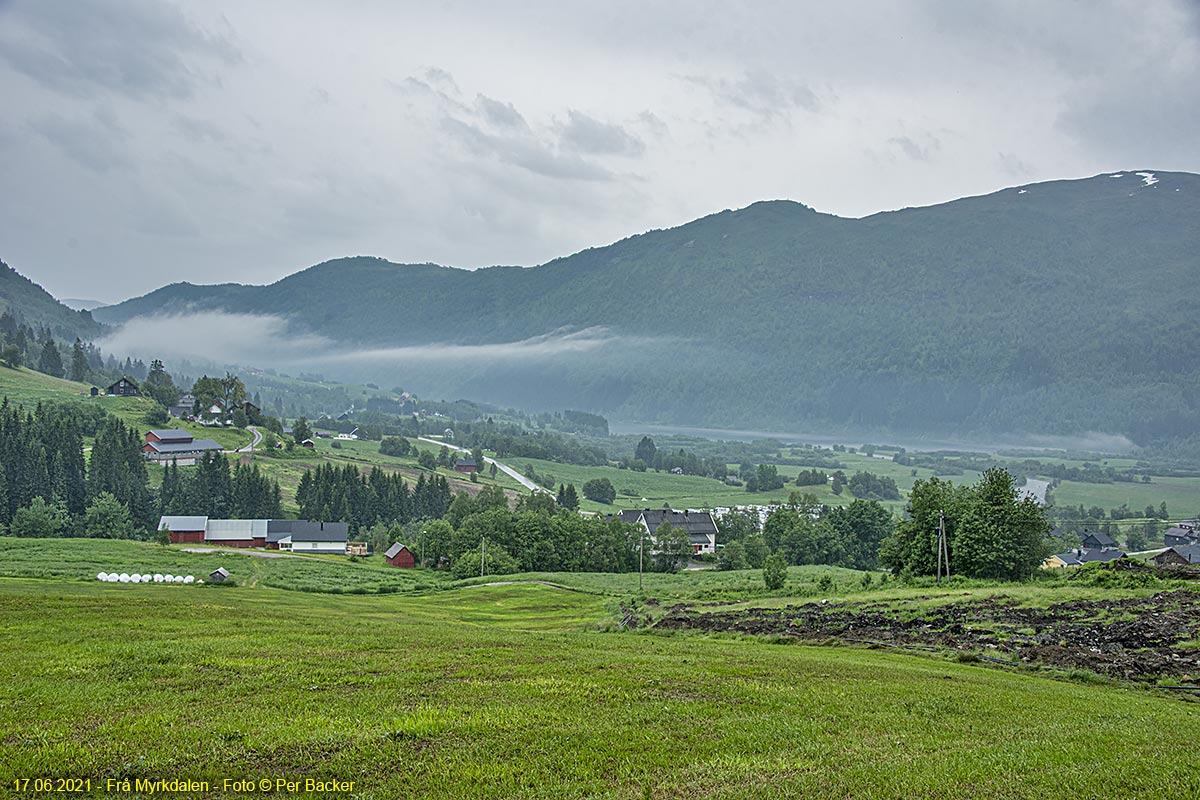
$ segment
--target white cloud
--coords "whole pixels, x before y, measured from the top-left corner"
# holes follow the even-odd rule
[[[615,335],[604,326],[577,330],[560,329],[518,341],[470,345],[437,342],[415,346],[349,348],[320,335],[309,332],[279,316],[207,311],[135,318],[117,329],[99,344],[105,351],[172,359],[207,360],[223,364],[270,364],[286,367],[368,365],[385,367],[447,362],[493,364],[500,362],[533,362],[621,347],[642,348],[669,340]]]

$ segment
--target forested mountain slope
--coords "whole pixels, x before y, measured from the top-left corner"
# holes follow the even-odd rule
[[[22,322],[37,329],[48,327],[58,337],[71,342],[76,336],[88,339],[98,334],[100,327],[94,320],[89,312],[74,310],[62,304],[40,286],[17,272],[7,264],[0,260],[0,313],[7,311],[20,318]]]
[[[390,367],[436,392],[483,397],[496,402],[586,408],[632,418],[723,426],[767,425],[790,430],[817,424],[908,431],[1112,432],[1147,440],[1199,431],[1200,176],[1188,173],[1126,172],[1080,180],[1033,184],[935,206],[844,220],[789,201],[764,202],[585,251],[533,268],[500,267],[469,271],[359,257],[325,262],[267,286],[177,284],[96,312],[100,320],[118,322],[142,315],[214,309],[289,316],[299,325],[354,347],[515,342],[560,331],[604,327],[608,339],[588,349],[532,360],[422,360]]]

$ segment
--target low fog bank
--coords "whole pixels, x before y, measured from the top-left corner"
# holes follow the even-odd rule
[[[1093,432],[1075,436],[1058,436],[1022,434],[967,436],[934,436],[900,435],[885,431],[844,429],[834,432],[826,431],[821,433],[785,431],[723,429],[669,425],[616,420],[610,420],[610,432],[615,435],[643,434],[684,435],[717,440],[750,441],[761,439],[774,439],[785,443],[829,446],[839,444],[856,447],[865,444],[901,447],[908,451],[919,452],[949,450],[990,452],[1031,450],[1100,453],[1118,455],[1132,452],[1136,447],[1135,443],[1121,435]]]
[[[882,423],[846,413],[847,408],[878,398],[901,397],[903,391],[928,396],[938,387],[900,385],[893,376],[877,378],[782,372],[770,359],[754,360],[717,342],[667,337],[629,336],[605,327],[557,330],[515,341],[486,343],[436,342],[390,346],[354,347],[308,330],[302,324],[281,316],[210,311],[134,318],[99,343],[109,352],[172,363],[183,361],[220,373],[234,364],[296,375],[316,373],[339,382],[399,387],[430,399],[466,399],[535,412],[572,408],[645,423],[614,423],[612,431],[677,433],[722,439],[770,438],[815,444],[885,443],[913,450],[1064,450],[1080,452],[1128,453],[1136,446],[1125,436],[1100,431],[1062,435],[1004,431],[1001,425],[980,425],[929,411]],[[1010,420],[1037,420],[1038,415],[1014,404],[1021,398],[998,398],[995,405]],[[448,322],[447,330],[468,331],[470,327]]]
[[[603,326],[577,330],[562,329],[518,341],[480,344],[461,344],[444,342],[388,347],[353,348],[300,327],[281,316],[232,313],[216,311],[134,318],[100,342],[102,349],[144,358],[201,360],[219,364],[250,364],[288,369],[322,369],[326,372],[361,375],[364,370],[394,369],[419,364],[520,362],[541,360],[596,351],[601,348],[650,346],[656,341],[645,337],[616,336]]]

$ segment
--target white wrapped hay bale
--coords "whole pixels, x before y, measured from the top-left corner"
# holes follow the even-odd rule
[[[102,581],[102,582],[107,581],[108,576],[106,572],[101,572],[96,575],[97,580]]]
[[[164,576],[161,574],[153,574],[153,581],[156,583],[160,583],[164,582]]]
[[[194,583],[195,579],[193,575],[189,575],[185,577],[184,582],[186,584],[190,584]]]
[[[127,573],[121,573],[118,577],[118,581],[122,583],[129,583],[131,579]]]

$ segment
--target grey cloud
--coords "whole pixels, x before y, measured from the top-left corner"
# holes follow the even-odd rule
[[[648,110],[644,110],[637,116],[637,124],[647,130],[652,136],[661,138],[669,135],[669,127],[659,116]]]
[[[484,119],[496,127],[523,130],[529,127],[525,119],[515,108],[511,103],[503,103],[481,94],[476,97],[476,105]]]
[[[536,139],[531,133],[514,136],[501,136],[488,133],[476,126],[451,117],[446,117],[442,122],[446,131],[477,155],[493,156],[501,161],[549,178],[580,180],[601,180],[613,177],[609,171],[576,155],[557,153]]]
[[[441,91],[448,93],[459,94],[461,93],[457,83],[450,72],[438,67],[430,67],[423,72],[426,83],[437,88]]]
[[[819,111],[822,107],[821,99],[805,84],[799,81],[780,78],[770,72],[760,69],[754,69],[733,80],[694,75],[686,76],[684,80],[708,90],[716,101],[724,105],[736,107],[768,120],[785,116],[798,109],[813,112]]]
[[[172,118],[173,127],[193,142],[200,141],[206,141],[218,144],[224,144],[227,140],[227,136],[220,127],[206,120],[184,114],[175,114]]]
[[[69,118],[56,113],[51,113],[30,122],[28,126],[77,163],[93,171],[103,173],[130,166],[132,162],[125,145],[129,138],[128,134],[116,121],[109,110],[100,108],[87,118]]]
[[[73,95],[86,95],[99,87],[137,98],[181,98],[190,96],[202,78],[197,61],[237,62],[241,55],[226,35],[206,33],[192,24],[175,6],[151,0],[138,0],[117,4],[93,0],[69,2],[43,2],[39,0],[16,0],[0,9],[0,16],[6,24],[0,38],[0,57],[14,69],[44,86]]]
[[[888,141],[907,156],[916,161],[929,162],[931,158],[940,148],[940,143],[936,137],[926,134],[924,138],[924,144],[919,143],[907,135],[903,135],[892,137]]]
[[[1018,178],[1023,178],[1034,173],[1033,167],[1015,154],[1006,152],[997,153],[996,162],[1001,172],[1005,174]]]
[[[561,129],[560,140],[565,146],[580,152],[601,155],[638,156],[644,152],[646,146],[639,138],[631,134],[619,125],[602,122],[578,111],[568,110],[568,123]]]

